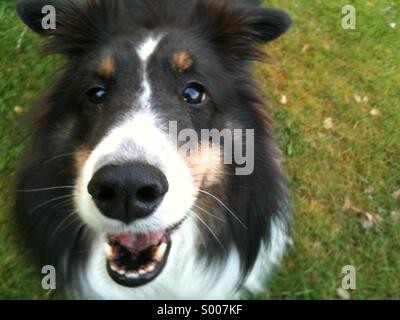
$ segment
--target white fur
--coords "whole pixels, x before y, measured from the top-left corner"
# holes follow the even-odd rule
[[[143,108],[150,108],[151,88],[148,78],[147,72],[148,60],[156,50],[159,43],[161,39],[161,36],[155,37],[150,36],[143,41],[139,46],[137,50],[137,53],[142,62],[143,73],[142,88],[142,93],[139,99],[139,105]]]
[[[147,38],[138,46],[137,52],[142,62],[146,63],[147,61],[150,57],[155,51],[161,39],[161,35],[156,37],[151,36]]]

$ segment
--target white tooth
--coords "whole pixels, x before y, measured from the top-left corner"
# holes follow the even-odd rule
[[[111,264],[110,265],[110,266],[113,271],[118,272],[118,269],[115,265]]]
[[[147,271],[143,269],[140,269],[139,271],[139,275],[143,275],[147,273]]]
[[[119,270],[118,268],[117,273],[123,276],[126,274],[124,270],[120,269]]]
[[[150,264],[150,265],[146,267],[146,271],[149,272],[151,272],[155,270],[156,266],[156,265],[157,264],[154,263]]]
[[[138,277],[138,273],[136,272],[130,272],[126,274],[127,277],[133,279]]]
[[[167,248],[167,244],[163,242],[157,249],[153,257],[157,262],[160,262],[163,258],[165,254]]]
[[[112,251],[112,247],[107,243],[105,243],[104,246],[105,252],[107,256],[108,257],[112,257],[113,253]]]

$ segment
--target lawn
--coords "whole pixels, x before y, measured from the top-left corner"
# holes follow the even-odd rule
[[[351,299],[400,299],[400,208],[394,193],[400,189],[400,5],[399,1],[361,0],[356,1],[296,0],[275,0],[266,2],[270,5],[285,8],[291,13],[294,21],[293,27],[287,36],[267,47],[276,63],[255,65],[257,77],[274,116],[280,145],[287,157],[287,169],[291,185],[295,224],[293,230],[293,247],[269,282],[267,294],[257,298],[280,299],[336,299],[345,297],[336,290],[341,286],[343,266],[353,265],[357,272],[357,289],[349,293]],[[0,0],[0,241],[0,299],[44,299],[52,296],[41,288],[39,273],[19,247],[11,227],[12,182],[16,164],[26,145],[24,116],[40,91],[47,87],[58,64],[56,58],[39,56],[40,41],[32,32],[22,33],[24,28],[13,11],[14,1]],[[353,4],[357,11],[357,25],[355,30],[344,30],[341,25],[341,8],[348,3]]]

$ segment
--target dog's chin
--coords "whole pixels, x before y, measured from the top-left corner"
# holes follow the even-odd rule
[[[167,262],[172,244],[171,235],[178,229],[184,220],[167,229],[154,231],[149,231],[145,233],[135,233],[131,232],[118,234],[109,234],[107,237],[107,242],[105,246],[106,252],[106,263],[108,274],[117,284],[127,287],[137,287],[145,285],[157,278],[162,272]]]

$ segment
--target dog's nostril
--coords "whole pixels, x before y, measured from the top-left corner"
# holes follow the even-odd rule
[[[158,200],[160,198],[161,194],[156,186],[147,186],[139,189],[136,193],[136,199],[142,202],[147,203],[151,203]]]

